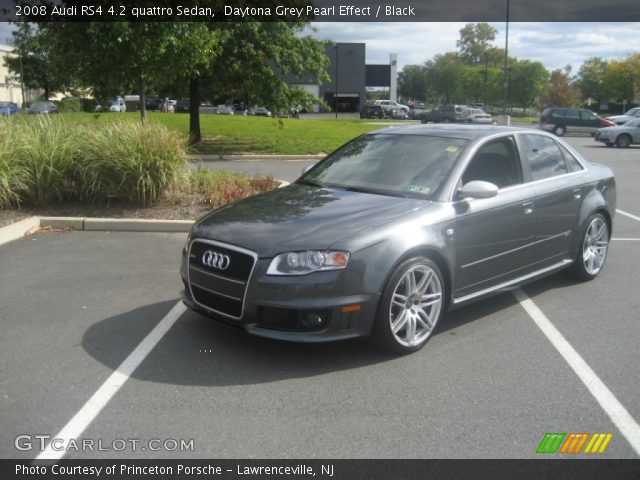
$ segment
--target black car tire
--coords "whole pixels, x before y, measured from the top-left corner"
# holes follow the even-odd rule
[[[414,257],[402,262],[394,271],[387,283],[380,300],[371,339],[380,347],[395,354],[406,354],[414,352],[423,347],[431,337],[439,322],[445,310],[445,286],[442,273],[436,263],[425,257]],[[394,321],[398,329],[394,334]]]
[[[616,145],[620,148],[627,148],[630,146],[631,142],[631,137],[626,134],[622,134],[617,137],[616,141]]]
[[[561,137],[565,135],[566,129],[565,127],[560,125],[561,126],[555,126],[553,130],[553,132],[556,136]]]
[[[586,281],[594,279],[600,272],[604,266],[606,259],[610,237],[609,226],[604,216],[600,213],[595,213],[589,217],[581,236],[574,264],[569,270],[570,275],[579,280]],[[588,255],[589,249],[594,255],[596,250],[596,242],[602,250],[602,252],[597,260],[597,269],[592,268],[589,264]],[[601,226],[604,229],[600,238],[594,238]]]

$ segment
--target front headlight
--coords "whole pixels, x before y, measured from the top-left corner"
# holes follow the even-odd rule
[[[344,269],[347,265],[349,257],[349,253],[340,251],[318,251],[312,250],[301,252],[289,252],[278,255],[272,260],[267,272],[268,275],[303,275],[318,271],[322,271]]]

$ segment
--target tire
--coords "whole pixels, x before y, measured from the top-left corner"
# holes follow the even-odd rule
[[[445,286],[442,274],[438,266],[430,259],[423,257],[414,257],[403,262],[394,270],[382,294],[379,305],[372,334],[372,338],[377,345],[386,350],[396,354],[406,354],[414,352],[423,347],[431,336],[444,312]]]
[[[604,216],[600,212],[590,216],[586,223],[586,227],[582,233],[577,255],[574,263],[569,271],[573,277],[583,281],[588,281],[594,279],[600,272],[604,266],[608,250],[610,235],[608,224]]]
[[[561,137],[565,135],[566,129],[565,127],[560,125],[561,126],[555,126],[553,130],[553,132],[556,136]]]
[[[447,117],[446,116],[443,120],[443,123],[450,123],[450,119]]]
[[[620,148],[627,148],[631,145],[631,140],[630,136],[626,134],[623,134],[618,136],[615,143]]]

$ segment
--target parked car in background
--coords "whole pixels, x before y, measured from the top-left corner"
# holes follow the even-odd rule
[[[411,109],[409,113],[408,118],[412,120],[421,120],[421,119],[424,114],[428,113],[428,110],[419,107],[415,107]]]
[[[553,133],[557,136],[562,136],[566,133],[589,133],[593,134],[600,128],[615,126],[614,122],[605,119],[590,110],[574,108],[568,108],[552,107],[544,110],[541,115],[539,121],[539,128]]]
[[[112,102],[109,108],[110,113],[111,112],[117,112],[122,113],[126,112],[126,105],[123,97],[116,97]]]
[[[159,110],[160,102],[162,101],[159,97],[155,96],[146,96],[145,99],[145,106],[147,110]]]
[[[266,108],[264,107],[253,107],[248,110],[248,115],[263,116],[270,117],[272,116],[272,112]]]
[[[410,108],[406,105],[401,104],[397,102],[389,100],[376,100],[373,105],[379,105],[387,112],[389,116],[397,117],[399,115],[392,113],[399,110],[404,111],[408,115]]]
[[[381,119],[385,117],[385,111],[381,105],[377,105],[373,104],[374,105],[365,105],[360,112],[360,119],[367,119],[374,118]]]
[[[176,112],[185,113],[190,111],[190,102],[189,98],[182,98],[177,101],[177,102],[175,106],[175,110]]]
[[[494,121],[492,116],[484,111],[483,109],[479,108],[468,108],[466,115],[466,119],[467,123],[482,124],[493,124]]]
[[[59,113],[59,109],[53,102],[49,101],[37,101],[32,103],[30,107],[26,110],[30,114],[50,114]]]
[[[622,125],[631,120],[635,118],[640,118],[640,107],[636,107],[629,110],[622,115],[619,115],[606,117],[606,119],[615,123],[618,125]]]
[[[181,298],[188,307],[259,336],[297,342],[325,342],[368,336],[385,348],[400,354],[416,351],[427,342],[447,310],[523,284],[566,268],[580,280],[593,280],[605,266],[616,202],[615,178],[610,168],[589,162],[562,140],[539,130],[510,127],[458,125],[436,126],[415,125],[382,129],[356,138],[314,165],[293,184],[216,209],[194,223],[182,252],[180,272],[184,287]]]
[[[4,102],[0,102],[0,116],[9,116],[18,114],[20,111],[20,109],[16,103],[12,102],[6,102],[2,101]]]
[[[626,148],[633,144],[640,144],[640,117],[631,120],[622,125],[604,128],[597,130],[594,136],[595,140],[604,143],[610,147],[614,145],[622,148]]]
[[[431,122],[436,123],[445,123],[462,122],[466,121],[466,115],[468,107],[464,105],[448,104],[436,106],[430,111],[422,115],[421,120],[422,123],[427,123]]]
[[[233,115],[234,113],[234,109],[232,106],[226,105],[218,105],[216,108],[216,112],[217,114],[226,115]]]

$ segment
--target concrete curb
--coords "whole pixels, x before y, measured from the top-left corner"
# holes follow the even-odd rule
[[[252,154],[239,155],[237,154],[232,155],[214,154],[197,154],[195,155],[189,155],[189,160],[194,161],[231,161],[229,162],[238,161],[248,161],[271,160],[293,161],[316,160],[320,160],[326,157],[326,154],[306,155],[274,155]]]
[[[79,231],[105,231],[138,232],[179,233],[188,233],[195,220],[165,220],[143,219],[113,218],[58,217],[40,217],[34,216],[4,227],[0,229],[0,245],[22,238],[31,230],[40,227],[50,227],[56,229],[71,229]]]

